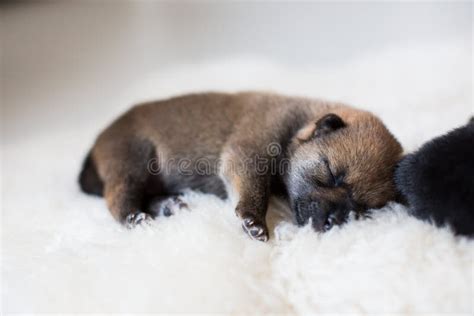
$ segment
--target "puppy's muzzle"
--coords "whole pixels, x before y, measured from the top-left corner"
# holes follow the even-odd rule
[[[333,226],[344,224],[347,220],[350,208],[349,205],[330,202],[316,201],[300,201],[295,204],[296,218],[298,225],[305,225],[311,218],[312,227],[319,232],[325,232],[330,230]]]

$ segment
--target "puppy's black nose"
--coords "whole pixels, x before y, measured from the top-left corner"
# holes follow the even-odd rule
[[[331,230],[334,226],[343,224],[345,221],[348,213],[346,210],[346,205],[331,203],[326,202],[328,201],[318,201],[307,199],[305,200],[300,200],[296,202],[294,207],[297,224],[303,226],[311,219],[313,228],[317,231],[324,232]]]
[[[335,207],[328,210],[321,210],[313,216],[313,227],[318,231],[326,232],[332,229],[334,226],[341,225],[347,220],[348,212],[343,208],[339,208]]]

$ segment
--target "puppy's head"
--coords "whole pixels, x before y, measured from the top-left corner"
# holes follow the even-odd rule
[[[381,207],[396,196],[396,191],[393,180],[394,167],[401,157],[402,149],[399,143],[378,118],[367,112],[345,108],[336,110],[315,120],[300,130],[289,145],[290,168],[285,180],[290,199],[292,209],[299,225],[304,225],[311,219],[314,229],[318,231],[326,231],[345,222],[350,211],[355,211],[356,216],[364,213],[367,209]]]

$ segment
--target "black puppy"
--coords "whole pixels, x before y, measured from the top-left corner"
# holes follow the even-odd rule
[[[474,117],[468,124],[430,141],[423,145],[417,152],[408,155],[400,162],[395,175],[397,187],[410,205],[411,213],[418,218],[433,221],[437,226],[449,225],[456,234],[474,237]]]

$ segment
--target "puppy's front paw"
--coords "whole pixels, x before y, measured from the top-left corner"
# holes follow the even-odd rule
[[[242,226],[245,232],[253,239],[264,242],[268,241],[269,237],[268,236],[268,229],[266,226],[265,222],[257,219],[254,215],[250,214],[245,214],[242,218]]]
[[[125,224],[127,228],[133,228],[138,225],[144,224],[144,223],[153,220],[152,216],[146,213],[142,212],[136,212],[128,215],[125,220]]]
[[[188,204],[181,199],[180,196],[172,196],[164,199],[159,197],[152,200],[149,205],[148,211],[155,216],[163,216],[167,217],[173,215],[178,211],[182,209],[188,209]]]

